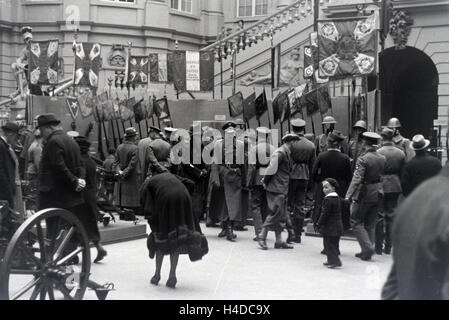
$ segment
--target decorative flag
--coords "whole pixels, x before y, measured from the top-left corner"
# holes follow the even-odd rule
[[[366,18],[355,18],[342,21],[322,21],[318,22],[319,61],[319,75],[322,77],[341,78],[351,76],[362,76],[371,74],[376,71],[377,45],[376,14]]]
[[[163,98],[155,101],[155,112],[160,120],[170,119],[170,113],[169,108],[168,101],[166,97]]]
[[[109,100],[99,103],[103,111],[103,121],[109,121],[117,119],[116,116],[115,109],[113,101]]]
[[[127,121],[128,121],[134,118],[134,113],[129,107],[128,108],[130,99],[128,100],[127,99],[119,101],[120,118],[122,122]]]
[[[147,113],[146,115],[147,110],[144,106],[144,99],[142,99],[134,105],[133,108],[134,113],[136,122],[139,123],[147,118]]]
[[[95,106],[93,97],[91,91],[85,91],[84,93],[79,96],[78,95],[78,99],[81,115],[83,119],[90,117],[93,113]]]
[[[275,89],[279,88],[280,82],[281,59],[281,44],[278,44],[277,46],[272,49],[272,61],[271,65],[272,83],[272,88]]]
[[[243,114],[244,110],[243,109],[243,105],[244,101],[243,96],[241,92],[239,92],[234,95],[229,98],[228,97],[228,101],[230,116],[233,118],[237,117]]]
[[[29,79],[31,85],[53,85],[58,83],[58,60],[59,40],[52,40],[50,41],[31,41],[29,53]]]
[[[252,94],[244,100],[243,109],[244,116],[244,120],[247,122],[254,118],[257,114],[255,105],[256,95],[254,92],[253,94]]]
[[[128,62],[128,75],[127,79],[129,84],[133,86],[138,85],[148,85],[149,63],[149,58],[146,56],[131,56]]]
[[[288,95],[289,91],[288,90],[282,93],[281,93],[274,99],[273,103],[274,123],[276,123],[280,120],[282,124],[285,120],[287,120],[290,115],[290,112],[288,106],[289,102],[288,99]]]
[[[173,79],[175,87],[178,91],[212,91],[214,88],[214,66],[215,60],[213,52],[182,51],[176,51],[174,55],[173,70]]]
[[[297,113],[301,111],[300,107],[299,100],[296,94],[296,90],[294,88],[288,95],[289,107],[290,111],[290,115],[293,116]]]
[[[317,96],[317,100],[321,114],[325,114],[329,111],[328,110],[332,108],[332,104],[328,85],[320,86],[317,90],[318,95]]]
[[[304,49],[304,78],[306,79],[312,79],[315,72],[314,61],[313,55],[312,48],[311,46],[305,46]]]
[[[263,93],[259,95],[255,101],[255,105],[256,111],[257,120],[261,120],[260,119],[265,112],[268,111],[268,103],[267,101],[265,89],[264,89]]]
[[[300,104],[306,106],[308,115],[312,115],[320,111],[322,115],[328,112],[328,110],[332,108],[332,104],[329,92],[328,86],[322,86],[318,88],[305,94],[301,100]]]
[[[149,99],[149,100],[144,101],[144,106],[146,109],[147,120],[149,118],[152,118],[154,114],[154,103],[153,99]]]
[[[173,81],[173,53],[163,53],[159,54],[155,53],[149,55],[149,59],[150,83],[165,83]]]
[[[69,109],[71,115],[74,121],[78,118],[80,107],[78,100],[76,97],[67,97],[67,105]]]
[[[93,98],[94,109],[93,111],[94,117],[97,122],[101,122],[105,121],[105,116],[103,107],[105,102],[108,100],[108,96],[107,92],[103,92],[103,93]]]
[[[99,72],[101,61],[101,45],[92,43],[76,43],[75,46],[75,65],[74,80],[74,84],[78,86],[87,86],[97,88],[99,83]]]

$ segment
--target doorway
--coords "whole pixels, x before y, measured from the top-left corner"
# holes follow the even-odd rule
[[[380,73],[381,77],[380,81],[382,93],[382,110],[381,115],[382,125],[385,125],[390,118],[394,117],[399,118],[402,124],[401,134],[405,137],[410,139],[417,134],[422,134],[428,138],[435,138],[435,134],[432,122],[438,118],[438,94],[439,76],[435,65],[429,56],[422,51],[415,48],[407,46],[404,50],[397,50],[393,47],[385,50],[380,54]]]

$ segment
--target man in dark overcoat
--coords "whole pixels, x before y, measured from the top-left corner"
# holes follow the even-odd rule
[[[401,181],[404,196],[407,197],[423,182],[437,175],[442,170],[442,164],[438,159],[430,154],[428,150],[430,143],[430,141],[426,139],[422,135],[418,135],[413,138],[412,149],[416,152],[416,156],[405,165]]]
[[[120,177],[120,181],[116,186],[116,200],[121,208],[132,209],[135,213],[139,213],[140,209],[140,198],[141,176],[138,167],[139,162],[138,160],[137,133],[136,128],[128,128],[125,132],[124,143],[117,148],[115,168]]]
[[[234,232],[234,227],[238,222],[242,221],[242,190],[246,183],[246,177],[244,167],[245,166],[244,143],[236,138],[237,133],[236,128],[237,124],[233,122],[229,122],[222,128],[225,133],[225,139],[217,140],[214,147],[214,163],[211,167],[211,180],[214,185],[219,188],[211,200],[210,214],[222,223],[222,230],[218,236],[225,237],[229,241],[233,241],[237,238]]]
[[[83,191],[86,186],[85,175],[85,171],[82,165],[80,150],[76,142],[65,133],[59,125],[60,121],[56,119],[55,114],[45,114],[38,118],[38,127],[42,134],[44,140],[44,144],[40,166],[39,177],[39,210],[50,208],[61,208],[74,212],[84,204]]]
[[[384,172],[385,164],[385,157],[377,153],[377,147],[380,140],[381,136],[375,133],[367,132],[364,136],[366,153],[358,159],[352,181],[346,195],[346,200],[351,202],[351,224],[356,237],[362,250],[363,251],[355,256],[365,261],[369,261],[374,253],[375,235],[375,227],[381,198],[382,190],[381,178]]]
[[[311,174],[315,160],[315,145],[307,139],[305,137],[306,122],[301,119],[293,119],[291,123],[294,134],[298,135],[300,139],[292,144],[291,153],[291,158],[293,162],[290,177],[288,199],[288,207],[293,229],[293,235],[290,231],[288,242],[301,243],[301,238],[305,216],[305,205],[307,193],[307,188],[310,180]]]
[[[282,138],[283,145],[274,152],[270,160],[270,164],[263,179],[263,185],[266,191],[267,200],[269,213],[262,228],[258,241],[260,247],[264,250],[268,250],[266,242],[268,231],[274,231],[276,238],[275,249],[292,249],[294,248],[282,240],[282,232],[286,225],[287,219],[286,204],[289,186],[291,168],[293,163],[291,157],[291,149],[293,144],[301,139],[297,134],[288,134]]]
[[[425,182],[414,191],[399,207],[396,213],[392,234],[394,247],[393,254],[394,263],[391,272],[382,292],[382,298],[388,300],[449,300],[449,199],[447,191],[449,190],[449,169],[447,165],[439,175]]]
[[[19,138],[19,131],[20,129],[18,125],[14,123],[6,123],[2,128],[2,132],[0,136],[0,200],[8,201],[9,207],[15,210],[19,211],[20,202],[22,201],[21,196],[21,190],[19,174],[18,162],[14,152],[13,147]]]
[[[334,178],[338,183],[339,187],[336,191],[340,198],[344,198],[352,178],[351,165],[349,156],[341,152],[340,147],[341,147],[340,143],[346,139],[340,131],[335,131],[328,136],[328,151],[321,153],[318,157],[314,165],[312,172],[312,180],[316,183],[314,212],[312,217],[315,224],[318,220],[321,212],[322,203],[324,196],[322,188],[322,182],[328,178]],[[349,210],[344,209],[342,213],[343,223],[344,227],[346,230],[350,228]]]

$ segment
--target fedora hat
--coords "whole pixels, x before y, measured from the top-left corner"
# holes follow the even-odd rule
[[[381,135],[384,139],[388,140],[392,140],[394,137],[394,130],[390,128],[383,128],[382,133],[381,131]]]
[[[56,118],[55,114],[51,113],[49,114],[40,115],[37,119],[37,126],[36,128],[38,129],[44,126],[53,125],[58,125],[62,122]]]
[[[417,135],[413,137],[412,142],[412,149],[416,151],[418,151],[426,149],[430,144],[430,140],[424,139],[426,138],[422,135]]]
[[[132,127],[125,130],[125,138],[127,138],[136,137],[137,135],[137,130],[134,128]]]
[[[18,135],[20,134],[20,128],[18,124],[11,122],[9,122],[2,126],[2,130],[14,133]]]
[[[340,142],[345,140],[347,138],[339,131],[335,130],[329,134],[328,139],[331,141]]]

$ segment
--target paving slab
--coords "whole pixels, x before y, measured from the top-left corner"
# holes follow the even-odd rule
[[[233,243],[216,237],[220,230],[203,227],[203,231],[208,238],[210,253],[201,261],[192,264],[187,256],[180,256],[177,274],[178,281],[177,290],[170,289],[165,286],[169,271],[169,257],[165,257],[160,285],[156,287],[149,283],[155,269],[155,261],[149,259],[145,239],[105,246],[109,254],[102,264],[92,264],[91,278],[99,283],[114,282],[116,290],[109,295],[108,300],[285,300],[379,300],[381,289],[387,277],[392,264],[391,256],[374,256],[372,262],[364,262],[353,255],[361,250],[356,241],[341,241],[343,269],[331,270],[324,267],[325,256],[321,255],[322,239],[314,237],[303,237],[303,243],[295,246],[294,250],[274,250],[274,233],[269,233],[268,242],[270,250],[264,251],[259,249],[257,243],[253,241],[254,234],[253,230],[237,233],[238,237],[237,242]],[[95,294],[90,290],[86,295],[86,300],[96,300]],[[93,258],[96,254],[95,249],[91,249]]]

